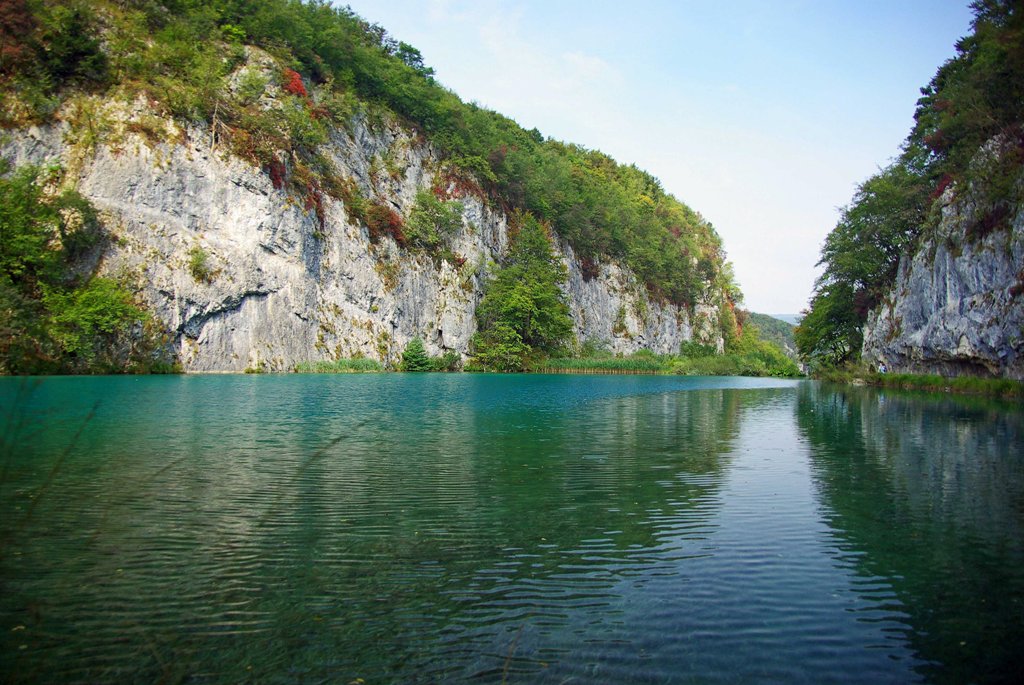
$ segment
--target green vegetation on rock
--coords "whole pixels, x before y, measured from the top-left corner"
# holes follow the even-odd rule
[[[95,250],[106,237],[93,207],[77,192],[59,189],[60,170],[25,166],[5,176],[0,166],[0,372],[11,374],[42,373],[72,373],[169,370],[169,364],[159,361],[157,335],[151,330],[150,317],[137,305],[123,282],[94,275],[96,260]]]
[[[569,348],[573,341],[573,325],[564,293],[559,287],[566,279],[565,267],[553,252],[551,240],[545,227],[530,214],[517,216],[519,224],[507,256],[485,288],[485,295],[477,309],[479,329],[473,340],[473,364],[485,370],[500,371],[522,371],[528,368],[531,356],[555,354]]]
[[[354,115],[392,114],[430,141],[443,156],[440,193],[472,194],[495,206],[529,212],[572,246],[591,279],[603,258],[619,259],[633,268],[656,298],[691,307],[701,298],[723,303],[731,291],[720,238],[708,221],[664,191],[657,179],[633,166],[619,164],[603,153],[548,139],[499,114],[462,101],[435,81],[419,52],[344,8],[317,1],[249,0],[56,0],[46,3],[11,0],[2,18],[5,56],[0,73],[0,118],[7,127],[48,120],[59,106],[83,88],[130,103],[140,96],[181,123],[208,127],[231,151],[263,168],[277,187],[290,193],[323,222],[323,195],[343,199],[355,218],[377,225],[404,245],[403,218],[373,216],[372,202],[360,202],[351,180],[342,178],[322,149],[331,128],[348,128]],[[413,245],[431,246],[451,223],[412,217]],[[246,46],[259,47],[275,66],[268,65]],[[423,206],[421,216],[439,208]]]
[[[1024,186],[1020,183],[1024,159],[1024,14],[1020,1],[1013,0],[978,0],[972,4],[975,14],[973,33],[956,44],[957,56],[943,64],[918,100],[914,127],[904,145],[901,157],[862,184],[826,241],[819,264],[825,269],[816,283],[810,306],[795,333],[800,356],[817,370],[855,363],[860,355],[864,324],[868,314],[890,290],[901,256],[913,253],[922,238],[937,226],[941,206],[949,200],[949,194],[973,207],[974,218],[966,233],[967,243],[1006,227],[1024,200]]]
[[[469,198],[512,217],[511,250],[497,265],[477,313],[479,333],[473,341],[473,362],[480,369],[514,371],[572,348],[573,328],[561,287],[567,275],[551,249],[557,240],[572,247],[586,281],[599,276],[602,261],[617,261],[631,268],[655,302],[676,304],[692,313],[700,302],[719,307],[720,332],[730,348],[739,338],[732,305],[741,299],[715,229],[697,213],[666,192],[654,176],[596,151],[552,140],[497,113],[464,102],[438,83],[419,52],[347,9],[316,0],[8,0],[0,12],[0,126],[11,128],[65,120],[76,165],[103,145],[116,146],[126,132],[141,135],[148,145],[179,144],[198,129],[224,154],[232,154],[262,169],[277,192],[325,225],[328,197],[342,202],[349,220],[363,224],[372,243],[391,239],[401,250],[420,251],[460,266],[465,259],[452,251],[450,239],[465,226],[462,213]],[[435,182],[404,215],[339,170],[328,151],[333,137],[359,123],[374,129],[397,123],[438,152],[430,167]],[[89,282],[78,278],[71,290],[31,293],[3,284],[8,301],[25,295],[41,306],[62,309],[48,316],[45,339],[76,359],[75,368],[95,368],[95,354],[87,351],[86,338],[124,336],[131,303],[98,281],[80,298],[69,293]],[[194,281],[207,284],[218,276],[209,255],[198,243],[188,254],[186,266]],[[400,170],[394,158],[383,155],[370,175],[398,177]],[[10,320],[28,331],[38,317],[9,315]],[[435,367],[456,369],[461,361],[448,353]],[[59,279],[76,279],[69,261],[61,266]],[[146,327],[139,313],[133,325]]]

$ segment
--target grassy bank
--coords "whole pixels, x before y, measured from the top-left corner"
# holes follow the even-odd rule
[[[627,374],[655,374],[668,372],[668,364],[662,357],[650,356],[632,356],[628,357],[601,357],[549,359],[532,370],[542,373]]]
[[[549,359],[534,366],[531,371],[541,373],[618,374],[654,374],[704,376],[751,376],[800,377],[799,369],[792,363],[780,363],[779,359],[774,358],[768,361],[754,354],[734,353],[698,356],[668,355],[655,356],[642,354],[625,357],[598,357]]]
[[[304,362],[296,365],[295,373],[371,373],[384,371],[383,365],[374,359],[364,358],[356,358],[352,359],[342,359],[331,361]]]

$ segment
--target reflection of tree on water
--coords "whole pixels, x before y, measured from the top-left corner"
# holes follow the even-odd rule
[[[503,670],[536,672],[585,640],[596,651],[602,639],[614,639],[620,603],[618,584],[665,567],[687,550],[684,535],[665,531],[690,516],[694,539],[705,533],[724,466],[719,456],[734,435],[741,402],[736,393],[711,391],[603,399],[564,410],[550,406],[510,406],[474,412],[443,441],[431,436],[432,419],[403,437],[432,455],[395,455],[383,473],[388,482],[374,482],[372,498],[393,502],[385,522],[377,513],[377,521],[351,521],[353,534],[372,523],[382,527],[375,536],[336,541],[338,545],[357,543],[363,551],[352,556],[376,557],[377,568],[353,564],[345,613],[349,625],[359,625],[363,634],[346,639],[349,650],[365,650],[356,663],[379,662],[387,672],[423,672],[427,681],[474,673],[495,677]],[[441,473],[424,473],[426,463]],[[393,646],[383,652],[379,640]]]
[[[798,399],[798,423],[812,445],[812,472],[821,497],[832,513],[830,525],[845,542],[842,549],[857,553],[857,564],[863,575],[886,578],[902,601],[914,631],[909,637],[921,657],[932,663],[925,670],[930,679],[943,682],[1015,682],[1024,664],[1024,506],[1024,415],[1017,409],[985,401],[954,398],[944,400],[855,389],[838,390],[804,385]]]
[[[244,681],[252,674],[290,673],[285,679],[435,681],[472,673],[539,673],[584,634],[595,651],[616,628],[623,584],[664,571],[707,531],[727,465],[721,456],[737,433],[740,410],[759,395],[726,391],[664,392],[653,378],[649,390],[605,393],[603,383],[626,387],[621,379],[555,379],[547,391],[533,379],[453,377],[422,380],[382,377],[313,382],[309,379],[263,379],[260,386],[230,378],[153,380],[159,413],[143,399],[133,378],[131,403],[116,405],[120,379],[103,386],[108,410],[83,438],[91,453],[77,454],[55,488],[46,519],[25,533],[24,557],[3,572],[19,589],[0,598],[4,630],[2,671],[38,680],[171,680],[201,673],[207,682]],[[509,383],[532,383],[517,398],[505,398]],[[243,402],[218,406],[241,387],[250,391]],[[575,388],[598,389],[567,402]],[[194,387],[210,385],[217,392],[194,395]],[[46,569],[46,575],[19,575],[33,567]],[[298,405],[303,415],[278,417]],[[41,444],[34,455],[46,464]]]

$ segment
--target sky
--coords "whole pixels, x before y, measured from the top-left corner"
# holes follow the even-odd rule
[[[968,0],[631,0],[348,0],[351,10],[420,50],[426,65],[435,69],[437,80],[466,100],[497,111],[549,137],[604,151],[621,163],[634,164],[658,177],[666,190],[710,221],[722,238],[749,310],[773,314],[795,314],[806,308],[813,289],[821,245],[859,184],[895,158],[913,123],[914,103],[939,66],[955,54],[955,42],[970,31]]]

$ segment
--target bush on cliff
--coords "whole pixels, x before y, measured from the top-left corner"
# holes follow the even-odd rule
[[[74,191],[56,191],[59,170],[23,167],[8,175],[2,175],[9,169],[0,163],[0,374],[103,372],[152,369],[156,364],[152,353],[157,342],[147,325],[149,317],[136,305],[127,289],[115,280],[96,276],[89,269],[88,251],[104,238],[101,226],[91,205]]]

